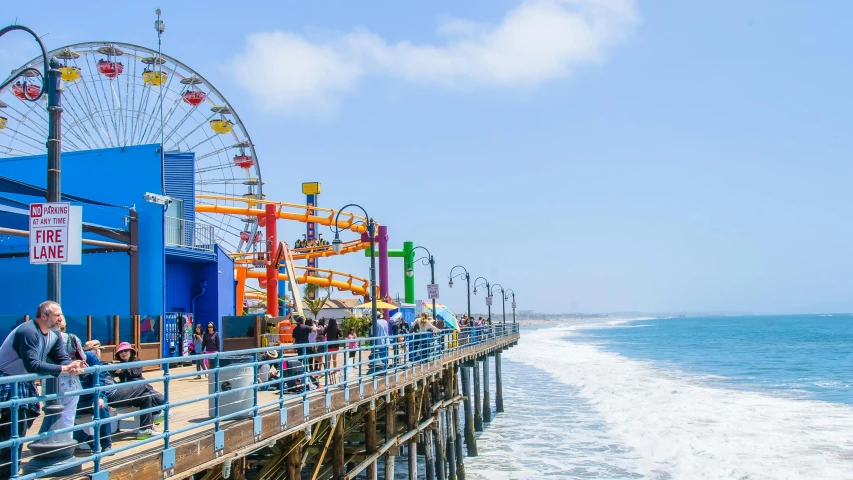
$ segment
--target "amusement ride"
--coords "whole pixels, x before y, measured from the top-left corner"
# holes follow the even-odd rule
[[[86,42],[64,46],[49,52],[47,56],[58,59],[63,83],[62,152],[70,152],[161,143],[165,153],[191,152],[195,155],[194,178],[196,220],[213,227],[215,241],[234,258],[238,309],[246,298],[278,298],[277,281],[281,280],[347,291],[366,298],[370,296],[369,280],[349,274],[316,267],[316,258],[362,251],[371,244],[365,232],[367,219],[355,214],[305,205],[267,200],[264,194],[260,165],[251,137],[233,105],[202,75],[179,60],[149,48],[120,42]],[[48,125],[45,100],[29,101],[39,95],[42,83],[36,70],[28,70],[43,61],[40,55],[15,71],[27,70],[23,77],[0,92],[0,159],[43,154]],[[289,220],[314,225],[333,226],[337,217],[337,228],[359,234],[358,238],[343,243],[338,251],[329,244],[292,249],[276,239],[276,220]],[[309,260],[308,267],[295,266],[291,275],[282,264],[296,260]],[[247,279],[257,279],[259,289],[248,287]],[[277,310],[277,302],[268,302],[268,308]]]

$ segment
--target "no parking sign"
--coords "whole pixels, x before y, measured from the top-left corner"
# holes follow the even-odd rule
[[[44,264],[53,263],[71,265],[81,265],[82,241],[82,207],[60,202],[38,203],[30,204],[29,225],[29,258],[31,264]]]

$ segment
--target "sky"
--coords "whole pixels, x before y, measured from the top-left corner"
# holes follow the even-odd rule
[[[447,273],[456,264],[514,291],[519,309],[543,312],[719,312],[792,313],[853,311],[853,230],[851,226],[853,37],[849,25],[853,3],[750,0],[708,2],[605,0],[495,0],[251,2],[248,7],[213,0],[204,4],[177,2],[87,2],[84,9],[46,0],[44,9],[3,9],[0,24],[21,23],[41,33],[49,49],[76,42],[108,40],[156,47],[154,8],[161,7],[166,25],[162,51],[205,75],[236,109],[255,143],[268,198],[302,204],[301,182],[321,181],[320,207],[337,208],[356,202],[389,230],[391,249],[410,239],[434,254],[441,302],[463,312],[465,304],[464,281],[447,288]],[[36,46],[20,33],[0,38],[0,71],[10,71],[37,54]],[[320,260],[320,266],[368,277],[369,261],[361,255]],[[392,258],[390,293],[403,295],[403,265]],[[425,298],[429,267],[417,265],[417,297]],[[295,240],[305,231],[302,224],[283,223],[278,227]],[[485,311],[483,289],[472,300],[474,311]]]

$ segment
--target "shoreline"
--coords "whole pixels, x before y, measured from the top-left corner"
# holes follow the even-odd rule
[[[597,321],[610,322],[625,322],[643,320],[649,319],[654,317],[612,317],[590,316],[584,317],[568,317],[560,319],[537,319],[519,320],[518,323],[521,327],[556,326],[560,324],[571,323],[585,323]]]

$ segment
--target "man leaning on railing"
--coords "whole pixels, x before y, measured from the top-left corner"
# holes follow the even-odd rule
[[[79,375],[86,365],[81,361],[71,361],[59,339],[57,328],[63,312],[58,302],[44,301],[38,307],[34,320],[20,325],[9,334],[0,347],[0,377],[27,374],[51,375],[57,377],[62,374]],[[38,396],[34,381],[0,384],[0,401],[9,401],[14,396],[21,398],[30,398]],[[17,436],[25,436],[27,429],[31,427],[35,419],[40,413],[40,405],[36,402],[18,406]],[[0,412],[0,441],[10,440],[12,434],[12,415],[11,408],[2,408]],[[0,478],[11,478],[11,448],[2,448],[0,452]],[[77,406],[68,404],[64,407],[73,409]],[[19,457],[23,448],[18,446]]]

